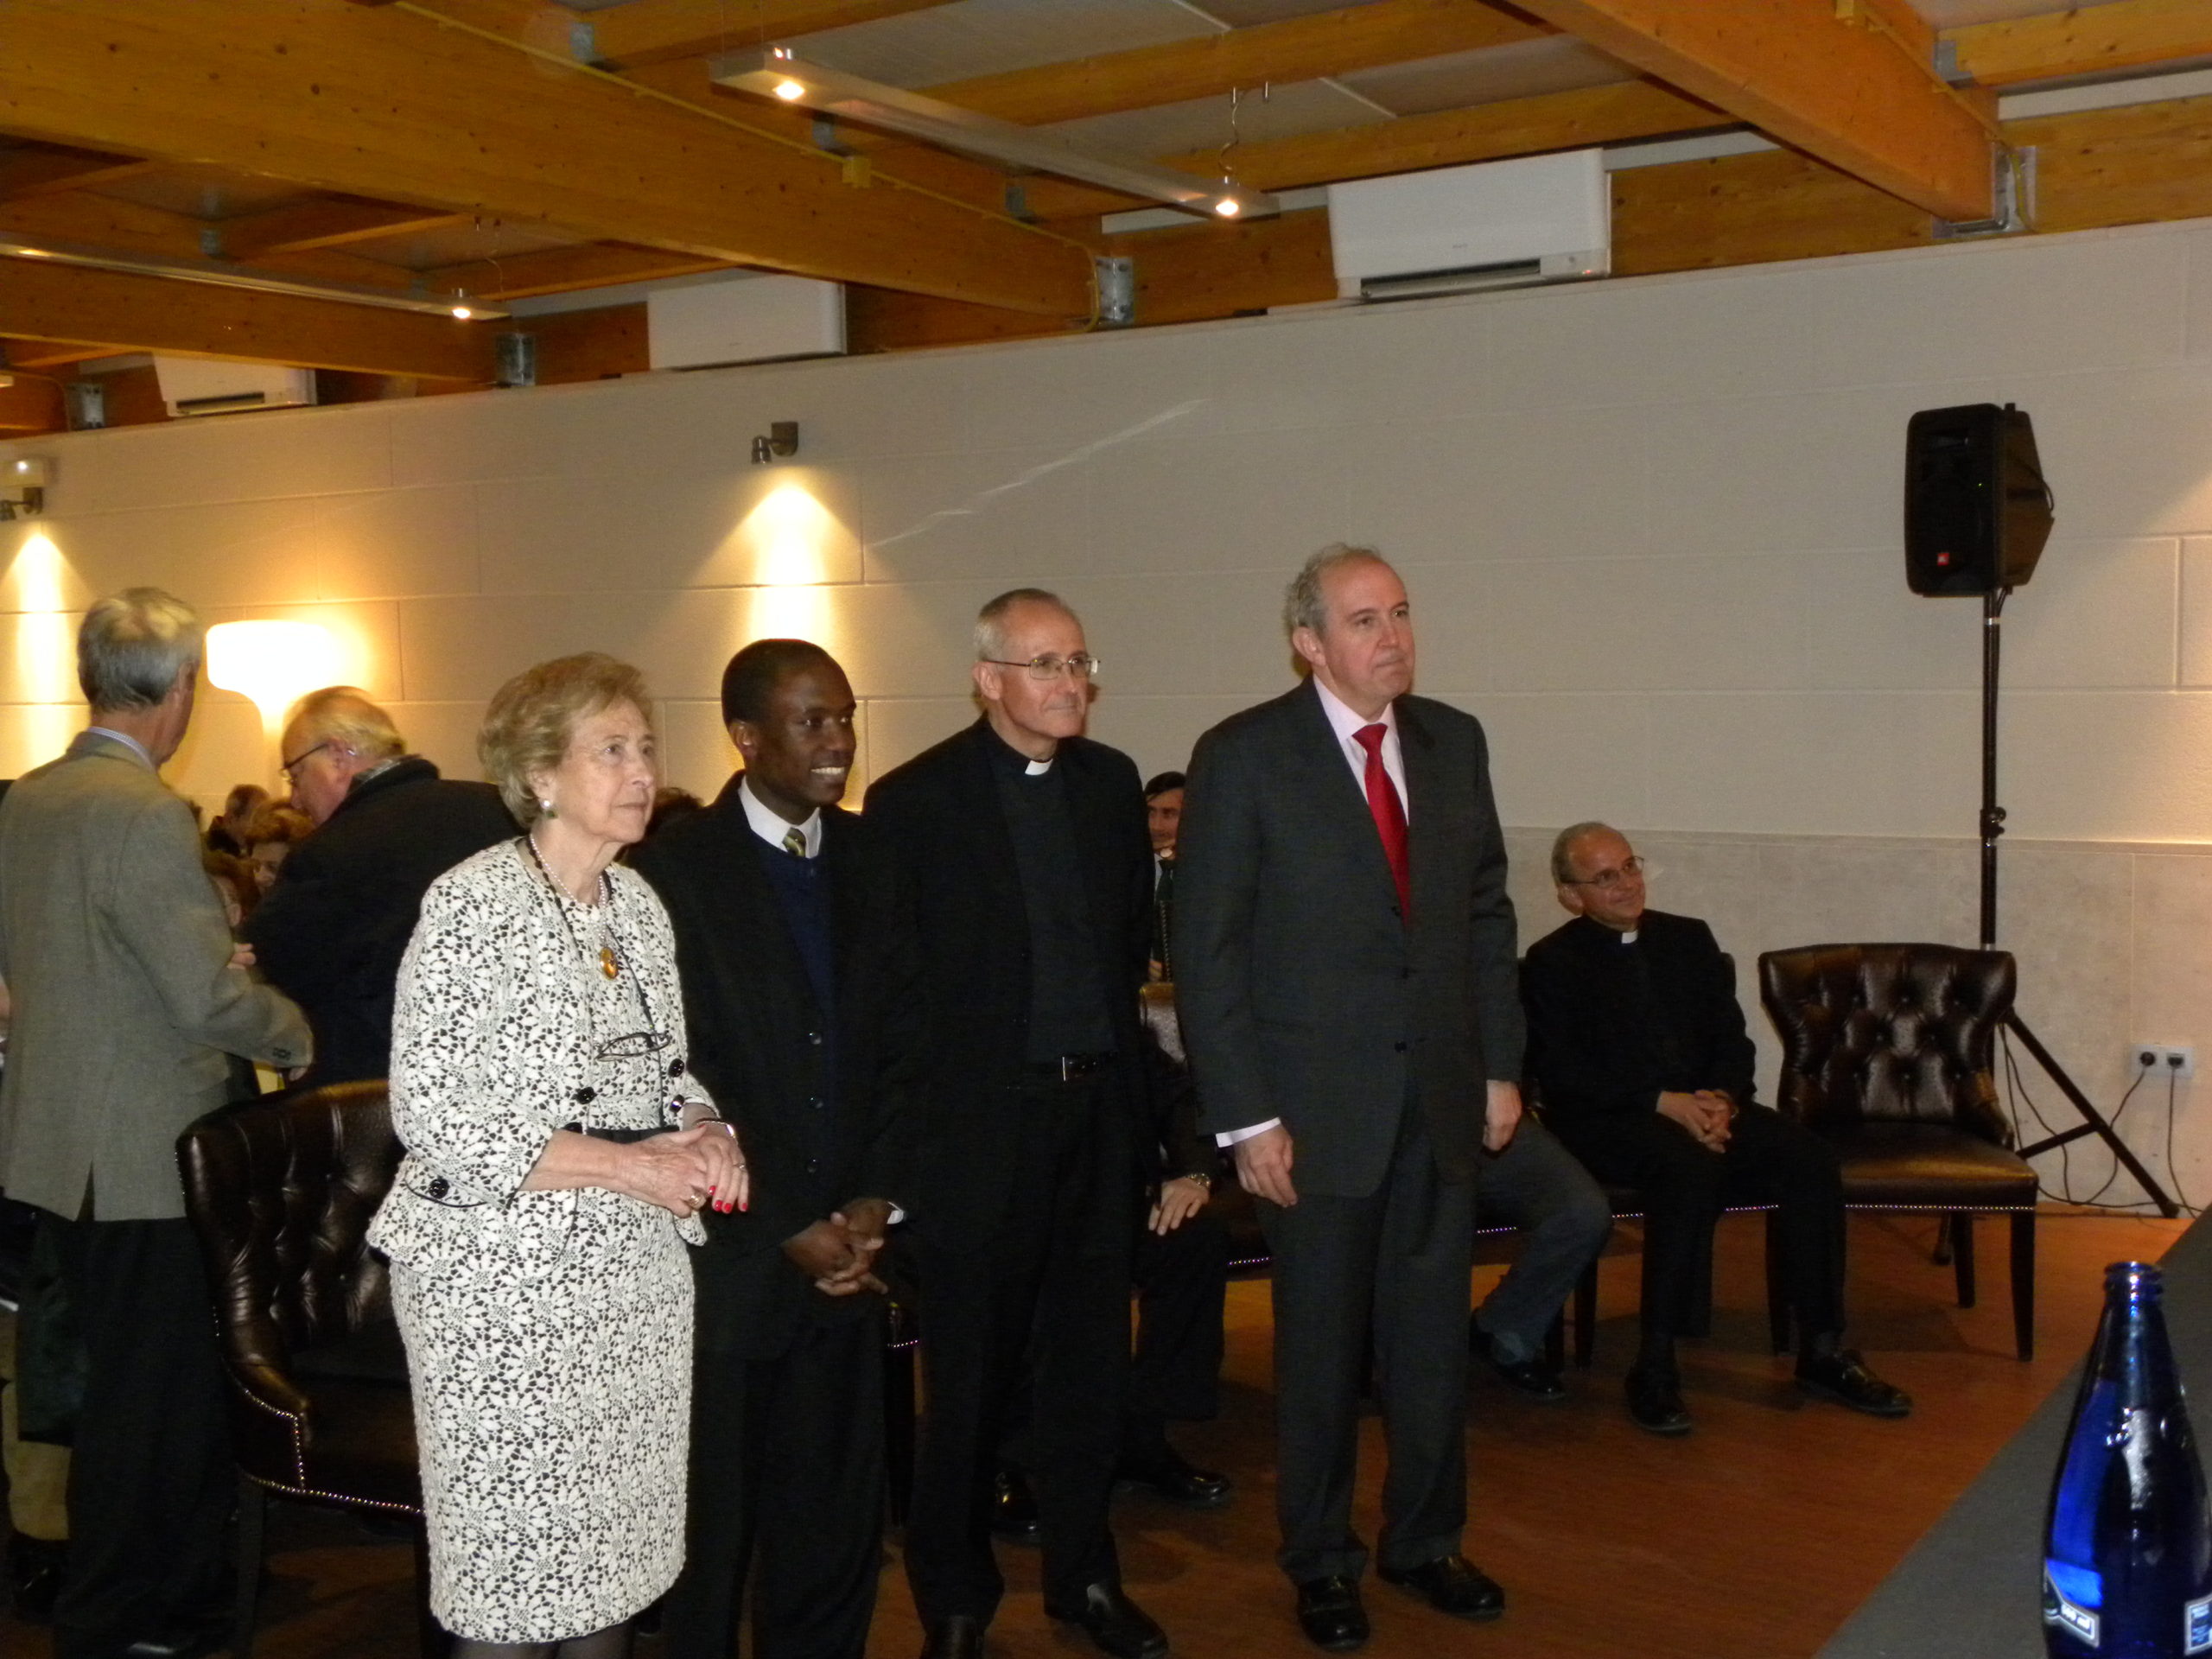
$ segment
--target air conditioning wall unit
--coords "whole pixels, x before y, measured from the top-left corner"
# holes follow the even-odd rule
[[[156,356],[154,362],[159,388],[172,417],[187,417],[264,409],[314,405],[316,402],[315,371],[262,364]]]
[[[760,276],[656,290],[646,296],[650,366],[655,370],[696,368],[843,354],[846,349],[844,291],[839,283],[791,276]]]
[[[1611,192],[1601,149],[1594,149],[1332,185],[1328,202],[1333,258],[1340,298],[1371,301],[1433,296],[1603,276],[1610,270]]]

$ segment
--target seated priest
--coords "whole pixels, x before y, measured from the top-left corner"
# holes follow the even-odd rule
[[[1628,1414],[1644,1430],[1669,1436],[1690,1431],[1674,1350],[1676,1338],[1706,1335],[1710,1318],[1713,1243],[1717,1219],[1728,1205],[1779,1205],[1785,1287],[1800,1343],[1795,1377],[1804,1390],[1878,1417],[1904,1417],[1911,1402],[1842,1345],[1846,1221],[1836,1155],[1821,1138],[1754,1099],[1755,1051],[1734,994],[1733,969],[1705,921],[1647,909],[1643,864],[1620,831],[1591,821],[1561,831],[1551,861],[1557,899],[1573,918],[1528,949],[1522,974],[1529,1023],[1529,1064],[1549,1127],[1600,1180],[1637,1187],[1645,1209],[1640,1353],[1626,1380]]]

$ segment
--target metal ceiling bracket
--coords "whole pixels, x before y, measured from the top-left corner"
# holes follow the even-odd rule
[[[1937,78],[1950,85],[1961,85],[1971,82],[1973,76],[1961,68],[1956,41],[1949,39],[1939,39],[1936,43],[1932,56],[1932,69]]]
[[[1037,216],[1029,210],[1027,201],[1025,186],[1020,179],[1007,180],[1004,186],[1004,201],[1005,210],[1009,217],[1026,223],[1038,223]]]
[[[811,139],[817,148],[829,154],[842,156],[855,153],[840,137],[838,124],[834,117],[816,112],[811,118]]]
[[[588,20],[574,20],[569,22],[568,29],[569,48],[571,56],[581,64],[595,65],[601,61],[596,42],[594,26]]]
[[[1097,321],[1100,327],[1122,327],[1135,322],[1135,289],[1133,259],[1126,257],[1101,257],[1093,260],[1097,293]]]
[[[2035,228],[2036,211],[2037,148],[2031,146],[2021,149],[1999,145],[1993,150],[1993,214],[1986,219],[1965,221],[1934,220],[1934,235],[1940,240],[1974,238],[2031,232]]]

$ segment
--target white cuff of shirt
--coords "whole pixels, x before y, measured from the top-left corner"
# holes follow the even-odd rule
[[[1229,1147],[1281,1126],[1281,1121],[1278,1116],[1262,1122],[1231,1131],[1217,1133],[1216,1139],[1218,1146]]]

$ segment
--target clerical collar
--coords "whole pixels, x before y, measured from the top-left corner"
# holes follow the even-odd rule
[[[793,824],[760,801],[751,786],[749,775],[740,776],[740,800],[750,830],[762,840],[788,852],[786,836],[796,830],[804,839],[805,857],[811,860],[820,855],[823,830],[822,813],[818,808],[800,823]]]
[[[1623,931],[1619,936],[1620,943],[1624,945],[1635,944],[1637,940],[1639,930],[1631,929]]]
[[[1047,775],[1054,766],[1057,756],[1039,760],[1026,755],[1009,743],[994,728],[990,728],[990,735],[996,747],[1001,762],[1011,770],[1018,766],[1022,775],[1032,778]]]

